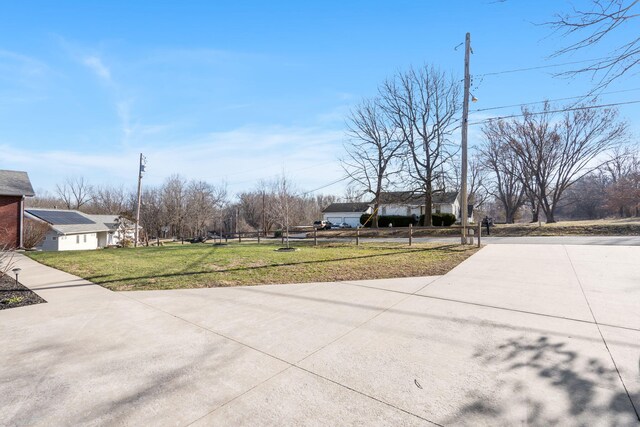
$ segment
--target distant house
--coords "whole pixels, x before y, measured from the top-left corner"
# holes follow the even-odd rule
[[[379,215],[384,216],[396,215],[401,216],[410,216],[414,215],[418,217],[425,213],[425,199],[423,195],[418,195],[412,192],[403,191],[397,192],[387,192],[381,193],[379,203]],[[458,221],[461,216],[459,192],[442,192],[434,193],[432,197],[432,213],[446,213],[453,214]],[[373,201],[369,204],[373,207]],[[468,216],[472,222],[471,215]]]
[[[24,198],[34,196],[34,191],[28,176],[27,172],[20,171],[0,170],[0,247],[5,247],[14,248],[23,246],[23,224]]]
[[[360,219],[363,214],[372,214],[372,209],[369,203],[362,203],[358,202],[356,203],[333,203],[331,204],[323,210],[323,219],[332,223],[335,224],[347,223],[353,227],[360,225]]]
[[[117,215],[91,215],[73,210],[45,209],[27,209],[24,215],[35,220],[44,222],[51,228],[38,248],[45,251],[90,250],[119,245],[125,239],[132,241],[134,227],[131,222]]]

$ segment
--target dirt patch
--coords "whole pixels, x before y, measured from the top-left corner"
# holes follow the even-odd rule
[[[35,293],[19,283],[16,284],[15,279],[6,276],[0,275],[0,310],[42,303],[46,303],[46,301]]]

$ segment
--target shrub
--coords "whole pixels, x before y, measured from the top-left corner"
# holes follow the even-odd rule
[[[455,223],[456,219],[454,215],[449,213],[432,213],[432,226],[445,226],[447,227],[452,225]],[[420,215],[419,224],[423,224],[424,219],[424,215]]]
[[[280,229],[274,231],[274,238],[279,238],[283,236],[283,231]]]

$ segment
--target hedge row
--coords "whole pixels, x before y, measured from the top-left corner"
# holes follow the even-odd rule
[[[390,223],[394,227],[407,227],[411,225],[415,226],[423,223],[424,219],[424,214],[419,217],[414,215],[409,216],[382,215],[378,217],[378,223],[379,227],[388,227]],[[432,213],[432,222],[433,226],[450,226],[455,223],[456,219],[453,214],[445,213]],[[367,227],[371,227],[373,222],[372,217],[370,220],[370,215],[365,214],[361,216],[360,223]]]

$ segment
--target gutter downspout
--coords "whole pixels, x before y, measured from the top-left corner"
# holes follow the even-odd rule
[[[23,237],[24,215],[24,200],[25,196],[23,195],[21,198],[19,210],[19,248],[23,248]]]

